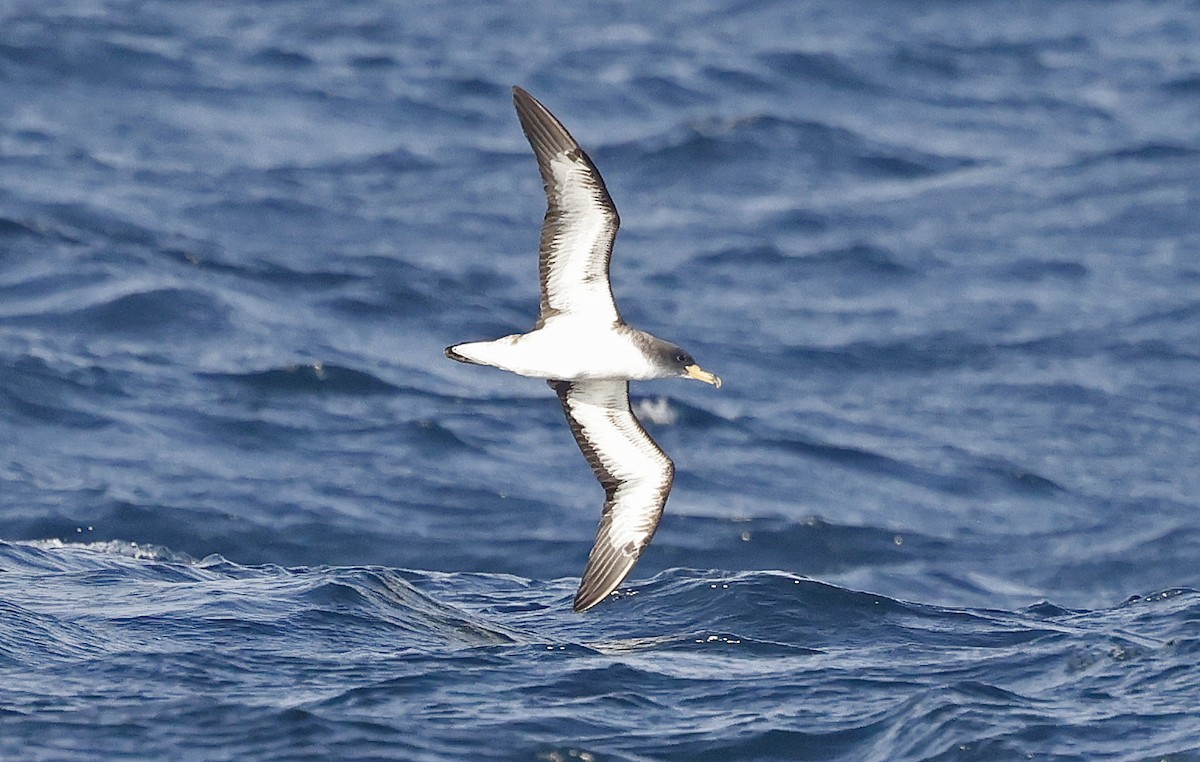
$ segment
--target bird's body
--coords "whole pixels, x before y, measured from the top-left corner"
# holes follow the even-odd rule
[[[606,493],[599,530],[573,606],[579,612],[601,602],[626,577],[655,532],[673,482],[675,466],[639,424],[629,405],[628,381],[687,376],[720,387],[720,378],[701,369],[681,348],[625,324],[616,307],[609,280],[609,261],[620,218],[597,169],[559,121],[539,102],[520,88],[514,88],[514,102],[524,131],[534,151],[545,186],[548,204],[542,231],[539,260],[541,295],[539,316],[533,331],[488,341],[463,343],[447,348],[446,356],[461,362],[493,366],[525,376],[546,379],[558,395],[573,434]]]
[[[577,381],[602,379],[645,380],[662,377],[661,370],[647,358],[645,348],[654,344],[655,337],[622,324],[598,325],[587,319],[559,317],[529,333],[506,336],[492,341],[461,344],[452,348],[454,359],[496,367],[525,376],[555,380]],[[604,357],[603,365],[596,362],[596,356]]]

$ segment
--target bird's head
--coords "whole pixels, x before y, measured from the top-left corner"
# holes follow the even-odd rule
[[[690,354],[681,348],[664,342],[659,352],[660,365],[667,369],[671,375],[699,380],[719,388],[723,385],[720,377],[701,368]]]

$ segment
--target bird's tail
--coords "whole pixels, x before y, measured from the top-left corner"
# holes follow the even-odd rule
[[[448,358],[462,363],[483,365],[487,364],[475,356],[472,350],[476,347],[485,342],[473,342],[454,345],[446,348],[445,353]]]

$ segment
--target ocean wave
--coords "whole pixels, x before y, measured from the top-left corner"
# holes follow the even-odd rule
[[[882,285],[894,285],[897,279],[906,279],[917,275],[917,271],[903,263],[895,252],[870,244],[856,244],[800,254],[787,253],[771,243],[756,246],[729,248],[697,256],[693,262],[704,268],[707,278],[718,278],[730,285],[762,284],[763,288],[794,288],[796,281],[821,278],[851,280],[865,288],[873,288]]]
[[[995,363],[1001,351],[995,344],[963,331],[939,331],[932,334],[917,335],[889,341],[861,340],[830,347],[810,346],[795,346],[786,349],[789,359],[811,368],[847,371],[873,369],[880,372],[903,373],[927,373],[959,368],[985,369]]]
[[[200,376],[218,383],[235,384],[249,391],[259,394],[284,393],[325,393],[354,395],[391,394],[399,391],[397,387],[369,373],[338,365],[315,362],[308,364],[256,371],[233,373],[205,373]]]
[[[1171,730],[1162,748],[1177,748],[1190,706],[1190,683],[1182,669],[1198,648],[1182,623],[1200,613],[1200,592],[1169,589],[1098,611],[1070,610],[1044,603],[1016,612],[930,606],[844,588],[785,573],[669,570],[626,590],[603,610],[582,616],[566,611],[567,585],[492,575],[438,574],[358,567],[245,567],[217,557],[195,561],[162,550],[146,555],[135,545],[0,544],[0,584],[6,616],[0,619],[0,654],[10,669],[87,664],[93,681],[112,686],[107,698],[91,698],[93,709],[118,712],[128,690],[150,701],[141,710],[164,720],[183,711],[194,723],[162,725],[158,736],[185,742],[195,724],[217,723],[236,706],[257,706],[257,714],[293,724],[318,723],[339,738],[352,739],[365,722],[389,738],[391,728],[424,725],[422,747],[440,756],[468,739],[437,719],[466,718],[467,705],[445,699],[447,691],[479,696],[470,709],[505,749],[551,748],[568,715],[546,707],[569,705],[590,717],[584,747],[610,754],[641,753],[657,758],[809,755],[832,744],[861,758],[926,757],[955,748],[987,753],[1028,749],[1040,723],[1079,733],[1081,748],[1096,750],[1128,730],[1126,718],[1159,716]],[[38,698],[9,689],[5,701],[11,711],[30,711],[36,702],[77,700],[80,684],[61,680]],[[160,700],[171,684],[195,691],[214,679],[221,683],[225,708]],[[219,743],[255,750],[268,742],[243,721]],[[769,709],[799,691],[813,699],[784,715]],[[1097,711],[1084,721],[1074,714],[1075,695],[1089,694]],[[1153,699],[1131,698],[1119,685],[1157,685]],[[648,735],[649,728],[698,723],[690,734]],[[841,721],[821,715],[818,707],[833,700],[846,710]],[[144,671],[134,653],[158,652],[156,672]],[[25,582],[35,576],[56,584],[35,593]],[[285,685],[273,677],[289,663],[298,671]],[[700,721],[719,708],[726,720],[715,726]],[[739,710],[728,709],[729,690],[738,695]],[[993,721],[1018,717],[997,733]]]
[[[4,217],[0,217],[0,236],[7,239],[23,237],[39,238],[45,235],[44,231],[40,230],[36,224],[25,221]]]
[[[709,120],[688,125],[685,129],[653,142],[638,143],[640,161],[648,162],[666,179],[674,178],[686,169],[709,168],[769,160],[778,163],[785,156],[788,171],[802,172],[804,176],[839,174],[879,178],[916,178],[964,168],[973,164],[972,160],[962,157],[938,155],[899,145],[887,145],[860,135],[850,129],[823,122],[763,114],[755,114],[732,119]],[[620,154],[631,153],[630,146],[618,148]]]
[[[7,601],[30,605],[68,619],[91,622],[96,632],[95,646],[126,641],[131,633],[154,637],[153,629],[174,633],[195,644],[239,638],[236,625],[249,622],[276,625],[277,646],[321,653],[320,640],[329,645],[354,639],[389,652],[512,642],[512,637],[502,625],[490,626],[457,606],[430,598],[396,571],[380,568],[286,568],[274,566],[246,567],[217,556],[196,560],[165,548],[118,541],[79,544],[51,541],[0,544],[0,563],[12,580],[35,574],[54,574],[58,583],[54,596],[22,596],[10,587],[4,592]],[[38,653],[34,644],[29,645],[30,654]]]
[[[22,37],[0,46],[0,59],[19,70],[24,78],[56,81],[73,80],[91,84],[106,83],[115,78],[149,87],[174,87],[193,79],[195,72],[192,63],[184,57],[167,55],[151,45],[143,46],[128,42],[119,42],[107,37],[103,28],[99,35],[84,19],[64,20],[60,23],[47,23],[33,14],[21,20],[7,20],[23,31]],[[74,44],[50,44],[65,39],[72,39]]]
[[[1111,169],[1116,162],[1132,161],[1151,163],[1171,162],[1181,160],[1194,159],[1200,155],[1200,146],[1156,141],[1148,141],[1131,145],[1127,145],[1085,155],[1075,161],[1072,168],[1088,168],[1099,166]]]
[[[793,82],[798,78],[817,83],[855,91],[877,91],[883,88],[878,83],[847,62],[840,56],[827,52],[811,52],[800,50],[781,50],[758,53],[757,57],[770,71]]]
[[[10,362],[0,355],[0,367],[3,371],[0,381],[0,408],[8,408],[10,415],[6,422],[13,423],[22,420],[34,426],[48,424],[87,430],[105,427],[113,422],[108,406],[110,402],[128,397],[123,374],[97,365],[52,364],[41,358],[22,357]]]

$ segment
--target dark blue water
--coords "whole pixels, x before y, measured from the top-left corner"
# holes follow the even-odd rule
[[[625,7],[555,3],[88,2],[11,1],[0,5],[0,754],[12,759],[1076,760],[1200,759],[1200,60],[1198,3],[915,3],[671,2]],[[619,596],[583,616],[569,611],[603,498],[545,383],[446,361],[443,346],[528,329],[537,311],[536,242],[544,203],[535,164],[510,106],[509,86],[523,84],[570,126],[598,164],[622,213],[613,284],[629,321],[685,346],[727,382],[723,389],[672,381],[634,387],[648,426],[680,471],[661,531]]]

